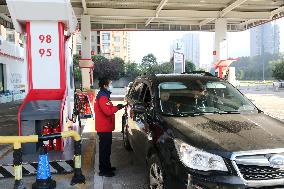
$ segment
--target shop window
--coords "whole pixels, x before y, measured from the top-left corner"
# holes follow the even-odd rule
[[[97,36],[91,35],[91,42],[95,42],[95,37]]]
[[[115,47],[115,52],[120,52],[120,47],[118,46]]]
[[[7,34],[7,41],[11,42],[15,42],[15,38],[14,34]]]
[[[106,33],[102,35],[104,41],[105,40],[110,40],[110,34],[108,33]]]
[[[115,36],[114,39],[115,42],[120,42],[120,36]]]

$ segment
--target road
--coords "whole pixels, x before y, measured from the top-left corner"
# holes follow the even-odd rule
[[[17,121],[17,115],[18,109],[21,103],[21,101],[16,101],[18,102],[13,102],[4,104],[0,104],[0,136],[9,135],[17,135],[18,128]]]
[[[2,104],[0,104],[0,136],[18,135],[18,130],[17,113],[20,105],[22,101],[19,101],[15,102],[8,103]],[[8,151],[10,150],[9,146],[7,145],[0,145],[0,157]]]
[[[250,99],[251,99],[254,104],[263,111],[268,114],[284,121],[284,90],[277,92],[272,91],[271,89],[257,90],[253,90],[250,88],[244,88],[240,90]]]

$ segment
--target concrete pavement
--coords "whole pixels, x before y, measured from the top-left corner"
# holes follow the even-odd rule
[[[96,152],[95,172],[94,181],[95,183],[94,188],[97,189],[147,189],[146,170],[145,172],[146,167],[144,162],[139,161],[134,152],[129,152],[124,149],[122,139],[121,126],[122,122],[121,118],[124,111],[120,111],[116,113],[116,128],[113,134],[113,138],[112,151],[111,159],[112,165],[117,167],[116,176],[111,178],[101,177],[98,175],[99,171],[98,164],[99,164],[98,159],[99,161],[98,154],[98,149]],[[117,101],[113,104],[124,103],[120,101]],[[97,140],[97,150],[98,148],[98,138]]]

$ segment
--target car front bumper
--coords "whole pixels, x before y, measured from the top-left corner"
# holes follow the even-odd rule
[[[284,189],[284,185],[278,186],[280,185],[270,186],[263,186],[263,188],[260,184],[258,187],[252,187],[245,185],[243,181],[240,177],[236,176],[215,176],[206,178],[206,179],[198,177],[194,177],[189,174],[188,177],[188,178],[185,189],[186,188],[187,189]]]
[[[241,179],[237,176],[211,176],[207,178],[205,178],[195,177],[189,174],[186,186],[187,189],[218,189],[243,189],[247,188]]]

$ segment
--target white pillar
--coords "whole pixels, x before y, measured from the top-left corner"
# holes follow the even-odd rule
[[[91,30],[90,15],[81,15],[81,40],[82,46],[81,53],[82,59],[90,59],[91,57]],[[82,76],[82,85],[83,89],[85,89],[89,90],[90,89],[91,81],[90,83],[91,79],[90,73],[91,69],[89,68],[81,68]]]
[[[226,59],[228,58],[227,45],[227,19],[225,18],[220,18],[215,21],[215,40],[214,49],[215,53],[214,58],[214,63],[222,59]]]

